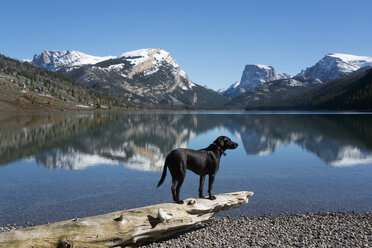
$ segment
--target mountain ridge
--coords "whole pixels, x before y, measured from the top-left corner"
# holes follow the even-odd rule
[[[182,70],[180,66],[170,53],[162,49],[156,48],[149,48],[145,49],[140,49],[123,53],[119,56],[100,61],[94,64],[86,64],[75,67],[70,70],[59,70],[64,74],[83,84],[102,91],[109,95],[113,95],[120,97],[137,105],[153,108],[154,107],[217,107],[222,106],[227,103],[228,99],[214,91],[203,87],[191,81],[185,71]],[[31,63],[41,66],[48,67],[47,65],[38,63],[38,61],[32,61]]]
[[[361,70],[365,70],[372,67],[372,57],[338,53],[329,53],[312,66],[306,68],[292,78],[304,84],[304,86],[312,86],[330,82],[330,81],[346,77]],[[227,90],[221,91],[223,95],[234,98],[268,82],[283,79],[290,78],[289,74],[281,73],[276,73],[274,67],[262,65],[247,65],[246,66],[243,72],[241,81],[231,85]],[[245,88],[241,86],[245,84]],[[247,95],[252,94],[252,92],[247,94]],[[270,77],[273,73],[275,75]],[[245,81],[244,84],[240,82]]]
[[[52,70],[57,70],[81,83],[110,95],[121,98],[136,105],[153,108],[162,107],[180,108],[197,107],[228,107],[265,106],[269,103],[286,101],[291,98],[304,93],[323,84],[361,72],[372,67],[372,57],[338,53],[328,53],[314,65],[303,70],[292,78],[287,74],[277,72],[273,67],[259,64],[246,65],[242,74],[241,80],[235,83],[225,90],[214,91],[194,83],[189,79],[187,74],[180,66],[170,53],[162,49],[152,48],[146,48],[122,53],[118,56],[97,57],[73,51],[62,51],[42,52],[43,56],[53,56],[49,60],[44,58],[43,64],[38,64]],[[64,59],[62,62],[58,61],[58,54]],[[37,58],[30,62],[37,64]],[[79,60],[77,56],[83,56]],[[228,97],[234,100],[228,101]]]
[[[289,79],[282,79],[266,82],[261,78],[262,83],[247,91],[241,93],[231,100],[227,105],[235,107],[260,108],[290,108],[294,108],[295,102],[299,104],[303,103],[303,99],[307,99],[306,92],[313,92],[328,88],[327,84],[337,85],[339,80],[346,79],[351,76],[356,75],[365,71],[372,67],[372,57],[337,53],[331,53],[326,55],[314,65],[303,70],[295,76]],[[337,94],[337,92],[332,92],[327,91],[328,98],[332,98],[331,94]],[[310,108],[311,103],[307,102],[305,108]],[[337,91],[337,86],[330,87]],[[358,105],[358,108],[363,108],[362,106]],[[237,87],[236,84],[230,87]],[[338,109],[334,105],[332,108]],[[324,108],[327,104],[323,104]],[[298,100],[292,100],[296,98]]]
[[[115,56],[109,56],[101,57],[89,55],[78,51],[72,50],[56,50],[48,51],[44,50],[39,56],[35,54],[33,58],[30,63],[44,68],[52,71],[57,72],[63,70],[68,71],[81,66],[91,64],[95,64],[102,61],[110,59],[115,58]]]

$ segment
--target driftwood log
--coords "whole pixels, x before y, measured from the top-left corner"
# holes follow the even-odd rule
[[[193,198],[184,200],[184,204],[166,203],[115,212],[102,215],[70,220],[32,227],[0,234],[0,247],[5,247],[9,248],[18,247],[26,248],[36,247],[40,248],[45,247],[72,247],[76,248],[81,247],[118,247],[132,245],[138,245],[142,243],[156,240],[168,236],[173,233],[186,230],[200,223],[209,219],[215,213],[225,210],[237,207],[248,202],[248,197],[253,195],[253,192],[243,191],[216,195],[216,200]]]

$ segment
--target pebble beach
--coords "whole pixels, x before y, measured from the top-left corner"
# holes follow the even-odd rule
[[[330,212],[323,213],[296,215],[280,215],[273,217],[263,217],[214,218],[209,222],[201,225],[193,230],[171,236],[171,237],[143,246],[151,248],[160,247],[372,247],[372,213],[349,213]]]
[[[142,246],[150,248],[161,247],[271,247],[372,247],[372,213],[358,213],[354,212],[350,213],[331,212],[323,213],[315,213],[271,216],[251,217],[247,217],[243,216],[235,218],[228,217],[218,218],[213,218],[209,221],[187,231],[175,234],[167,238]],[[6,232],[18,229],[26,228],[33,224],[27,223],[28,225],[22,226],[12,225],[0,226],[0,232]]]

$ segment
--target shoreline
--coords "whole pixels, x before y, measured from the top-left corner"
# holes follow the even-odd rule
[[[71,113],[87,112],[91,113],[94,112],[99,113],[122,112],[175,112],[173,111],[188,112],[192,111],[195,112],[207,112],[211,111],[216,112],[235,112],[237,111],[244,112],[247,110],[240,108],[198,108],[132,108],[116,107],[108,108],[68,108],[64,107],[56,108],[46,108],[24,109],[0,109],[0,112],[6,113],[25,114],[33,114],[38,113],[42,114],[59,113],[64,113],[62,112]]]
[[[209,222],[202,224],[196,228],[147,244],[141,247],[153,248],[158,247],[372,247],[372,212],[359,213],[353,212],[349,213],[337,212],[319,212],[317,213],[280,215],[269,217],[265,216],[257,217],[230,217],[212,218]]]
[[[321,246],[334,247],[372,247],[372,212],[361,213],[353,212],[330,212],[324,212],[301,214],[281,214],[274,216],[257,216],[249,217],[245,216],[235,217],[213,217],[208,221],[196,227],[186,231],[174,234],[166,238],[140,246],[149,248],[162,247],[271,247],[286,246],[317,247]],[[0,226],[0,233],[30,227],[34,225],[28,222],[24,226],[10,225]]]

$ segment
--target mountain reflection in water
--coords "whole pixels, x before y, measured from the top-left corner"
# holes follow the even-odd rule
[[[275,114],[183,113],[93,113],[77,114],[5,116],[0,118],[0,164],[5,165],[19,159],[26,158],[34,158],[38,164],[50,169],[80,169],[100,164],[122,165],[136,170],[153,171],[161,170],[166,156],[172,150],[179,147],[188,147],[190,140],[199,135],[208,131],[220,128],[226,129],[240,139],[247,155],[263,156],[273,154],[278,147],[285,147],[291,144],[296,144],[305,150],[314,154],[327,164],[333,166],[345,166],[372,163],[372,117],[367,114]],[[206,146],[213,140],[207,140]]]

